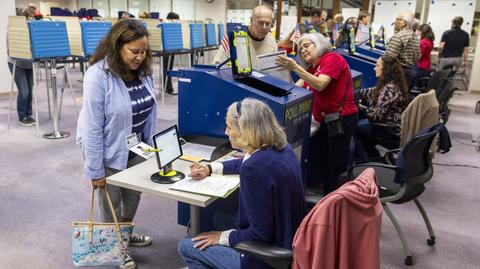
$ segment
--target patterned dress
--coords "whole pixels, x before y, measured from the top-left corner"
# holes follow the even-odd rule
[[[369,121],[383,123],[392,123],[396,125],[399,131],[400,130],[401,120],[401,115],[407,106],[408,104],[407,98],[399,87],[391,82],[385,85],[381,88],[377,99],[375,103],[373,103],[375,87],[362,89],[360,93],[360,109],[365,115]]]

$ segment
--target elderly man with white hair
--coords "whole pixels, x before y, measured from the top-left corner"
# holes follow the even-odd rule
[[[413,31],[412,27],[415,21],[414,15],[410,12],[402,12],[397,17],[394,24],[395,30],[395,35],[388,41],[386,53],[398,58],[403,68],[408,87],[411,88],[412,84],[416,77],[415,65],[416,65],[420,58],[419,40]]]
[[[260,5],[253,8],[250,24],[247,29],[249,42],[251,61],[253,68],[258,67],[257,55],[259,55],[276,52],[278,49],[276,41],[272,34],[269,32],[272,25],[273,15],[273,11],[267,6]],[[221,44],[218,49],[213,61],[214,64],[219,64],[230,58],[230,49],[227,35],[225,35],[222,40]]]

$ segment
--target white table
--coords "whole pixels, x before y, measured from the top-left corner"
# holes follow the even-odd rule
[[[169,189],[172,184],[159,184],[151,181],[150,176],[154,173],[159,171],[157,163],[155,158],[150,158],[144,162],[124,170],[107,178],[107,183],[110,184],[162,197],[190,204],[190,221],[192,234],[195,235],[200,232],[200,207],[205,207],[209,205],[218,198],[204,195],[196,194]],[[173,164],[172,169],[183,172],[186,176],[189,172],[189,165],[192,163],[178,159]]]

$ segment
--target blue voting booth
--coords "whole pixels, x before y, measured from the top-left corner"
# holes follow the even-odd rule
[[[181,24],[179,23],[162,23],[157,26],[162,28],[162,34],[163,50],[166,51],[172,51],[179,50],[183,49],[183,40]]]
[[[223,24],[219,23],[218,26],[218,44],[221,44],[223,36],[224,36],[225,30],[225,26]]]
[[[56,58],[58,58],[70,56],[70,50],[67,31],[65,22],[61,21],[30,21],[28,23],[32,52],[32,56],[34,60]]]
[[[82,35],[82,44],[85,56],[89,56],[93,54],[102,38],[107,34],[111,27],[111,22],[82,22],[80,23]]]
[[[192,23],[189,25],[190,29],[190,44],[192,49],[200,48],[204,47],[204,40],[203,35],[202,24],[198,23]]]
[[[233,102],[242,100],[247,97],[252,97],[267,103],[273,111],[279,122],[285,129],[288,141],[295,150],[300,161],[304,166],[308,153],[308,147],[311,119],[312,93],[278,78],[269,75],[254,71],[250,77],[235,78],[232,73],[232,69],[220,69],[195,67],[171,72],[172,76],[179,76],[179,94],[178,123],[180,136],[184,137],[194,135],[221,138],[225,138],[225,119],[228,106]],[[208,207],[201,210],[201,230],[207,230],[211,228],[211,219],[214,212],[220,209],[231,209],[236,206],[238,198],[235,194],[226,199],[219,199]],[[180,224],[187,225],[189,218],[189,204],[179,203],[178,220]]]
[[[287,139],[295,151],[304,171],[306,167],[311,123],[312,93],[279,78],[240,66],[235,66],[241,61],[236,61],[237,55],[233,32],[229,32],[230,48],[234,68],[220,68],[220,66],[196,66],[192,68],[171,71],[170,75],[179,77],[179,98],[178,117],[179,135],[189,140],[194,137],[216,138],[228,141],[225,132],[226,125],[225,120],[228,106],[234,102],[250,97],[260,100],[269,105],[279,122],[283,127],[286,133]],[[214,213],[219,210],[234,210],[238,202],[238,192],[225,199],[219,199],[206,208],[202,208],[200,225],[202,230],[211,230],[211,221]],[[190,208],[188,204],[179,203],[178,216],[178,222],[187,226],[190,218]],[[240,31],[244,28],[236,23],[228,28],[238,32],[242,38],[247,39],[247,33]],[[239,58],[246,55],[238,53]]]
[[[214,46],[218,44],[216,38],[215,24],[211,23],[207,23],[208,24],[205,24],[206,43],[206,46]]]
[[[63,59],[71,55],[67,31],[65,22],[61,21],[29,21],[28,25],[30,37],[32,56],[34,62],[43,61],[50,74],[50,81],[47,79],[47,90],[52,89],[53,109],[53,131],[50,133],[44,134],[43,137],[49,139],[60,139],[70,136],[70,132],[59,131],[59,111],[57,93],[57,74],[56,59]],[[35,74],[35,63],[33,73]],[[38,114],[36,116],[38,120]]]

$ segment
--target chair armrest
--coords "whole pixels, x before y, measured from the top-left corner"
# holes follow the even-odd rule
[[[384,154],[384,158],[387,163],[387,164],[394,165],[396,163],[396,159],[394,155],[400,153],[401,151],[401,149],[393,149],[388,151]]]
[[[365,163],[357,164],[353,166],[352,165],[352,169],[366,167],[368,168],[369,167],[375,168],[376,167],[389,169],[393,169],[397,168],[393,165],[382,163],[373,162],[371,163]]]
[[[395,136],[398,136],[399,138],[400,134],[399,133],[395,131],[397,126],[395,124],[391,123],[387,123],[371,122],[371,126],[374,127],[381,128],[385,130],[387,132]]]
[[[392,128],[392,129],[396,127],[397,126],[391,123],[383,123],[375,122],[371,122],[372,127],[373,126],[387,128]]]
[[[242,253],[250,255],[276,268],[289,268],[292,262],[293,258],[293,254],[292,250],[270,245],[261,242],[250,240],[246,241],[243,241],[234,246],[234,249]]]

